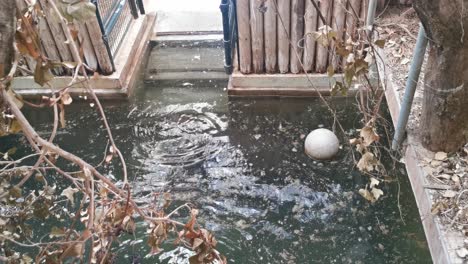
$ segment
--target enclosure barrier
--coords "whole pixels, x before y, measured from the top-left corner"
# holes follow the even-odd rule
[[[114,59],[117,55],[120,46],[123,41],[128,30],[134,21],[132,17],[139,17],[136,12],[137,4],[141,13],[144,13],[142,0],[94,0],[92,1],[96,6],[96,16],[84,22],[75,21],[76,29],[79,33],[78,37],[78,41],[82,49],[84,60],[89,68],[102,74],[109,75],[115,71]],[[53,61],[59,61],[66,62],[77,61],[66,42],[66,36],[64,30],[67,25],[63,24],[54,12],[50,3],[46,0],[38,0],[38,5],[44,15],[37,22],[41,47],[46,56]],[[34,72],[36,65],[36,61],[28,57],[24,57],[22,61],[25,68],[31,72]],[[27,8],[30,1],[24,0],[16,0],[19,12],[23,12]],[[70,70],[62,68],[54,69],[54,72],[58,75],[71,75]],[[23,75],[28,75],[28,73],[23,72]]]
[[[323,30],[327,26],[337,33],[337,38],[344,40],[357,37],[357,28],[363,26],[367,13],[369,0],[237,0],[238,42],[238,69],[242,74],[261,73],[273,74],[280,73],[326,73],[328,65],[333,65],[338,72],[342,62],[333,45],[326,46],[318,44],[315,32]]]

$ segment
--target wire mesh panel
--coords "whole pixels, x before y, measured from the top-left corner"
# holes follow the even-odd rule
[[[107,43],[110,54],[114,59],[124,38],[126,33],[131,25],[135,16],[130,7],[139,5],[140,9],[140,12],[143,13],[142,4],[140,8],[141,1],[135,0],[96,0],[95,5],[96,3],[98,15],[101,21],[101,29],[103,33],[103,37]]]
[[[129,1],[123,0],[110,18],[105,28],[105,33],[108,37],[109,44],[112,56],[115,56],[122,42],[127,31],[131,25],[133,20],[130,9],[129,5]]]
[[[106,22],[114,10],[121,1],[119,0],[98,0],[97,2],[97,6],[102,19],[104,23]]]

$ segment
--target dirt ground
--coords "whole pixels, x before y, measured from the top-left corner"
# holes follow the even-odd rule
[[[464,238],[464,242],[457,245],[456,255],[465,260],[468,256],[468,144],[456,153],[430,152],[421,147],[418,141],[418,132],[422,108],[424,69],[424,65],[419,81],[408,125],[408,139],[405,144],[413,144],[418,154],[419,164],[427,174],[426,189],[429,189],[432,197],[432,214],[437,215],[439,221],[445,230],[454,230],[462,234]],[[411,64],[413,50],[416,43],[416,38],[419,28],[419,20],[412,7],[388,7],[376,20],[380,37],[386,40],[384,51],[387,59],[386,65],[393,73],[394,81],[401,99],[403,97],[408,71]]]

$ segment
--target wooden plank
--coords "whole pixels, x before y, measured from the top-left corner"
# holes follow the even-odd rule
[[[318,18],[318,14],[317,10],[311,1],[317,2],[317,0],[305,0],[305,13],[304,17],[305,21],[305,28],[304,37],[305,41],[304,48],[305,46],[304,52],[304,56],[303,60],[304,68],[306,72],[310,72],[314,71],[315,67],[314,63],[315,63],[316,46],[316,42],[313,33],[317,31]]]
[[[78,27],[79,35],[80,42],[81,42],[86,63],[93,71],[97,71],[98,67],[98,63],[94,49],[90,38],[89,33],[84,23],[79,22],[77,23]]]
[[[55,42],[55,45],[60,55],[61,61],[67,62],[74,61],[70,51],[68,44],[66,44],[66,37],[63,30],[60,20],[56,14],[55,14],[47,0],[38,0],[46,17],[46,20],[52,35]]]
[[[276,0],[267,0],[265,3],[266,11],[264,15],[265,43],[265,64],[267,73],[277,73],[277,13],[276,6],[274,2]]]
[[[291,0],[280,0],[282,1],[277,1],[278,7],[277,31],[278,33],[278,64],[280,73],[285,73],[289,72],[289,68],[290,46],[289,42],[290,36],[290,14]]]
[[[120,88],[108,88],[104,89],[94,89],[94,91],[100,100],[124,100],[128,98],[126,91]],[[15,94],[16,93],[27,99],[39,99],[43,96],[50,96],[55,90],[43,87],[39,89],[19,89],[15,90]],[[82,96],[87,93],[81,88],[70,88],[66,91],[74,98],[80,99],[79,96]]]
[[[241,72],[247,74],[252,72],[252,56],[251,58],[252,50],[251,44],[250,21],[249,0],[239,0],[236,5],[237,9],[238,33],[239,59],[240,63],[239,67]]]
[[[237,88],[253,87],[258,88],[283,88],[288,87],[299,88],[303,88],[314,89],[305,74],[252,74],[246,75],[239,73],[234,72],[231,76],[231,81],[232,87]],[[323,88],[330,89],[330,85],[331,81],[330,77],[326,74],[314,74],[309,76],[311,79],[314,86],[318,88]],[[344,77],[340,74],[336,74],[335,79],[341,81]]]
[[[228,96],[248,96],[261,97],[265,96],[270,97],[317,97],[321,95],[324,96],[330,96],[330,90],[323,88],[316,90],[309,88],[228,88]],[[357,92],[352,91],[347,95],[354,96]],[[339,94],[333,97],[344,97]]]
[[[326,47],[322,45],[318,44],[317,48],[316,67],[316,72],[322,73],[326,72],[328,63],[328,57],[329,47]],[[326,30],[327,31],[324,26],[330,26],[330,24],[332,13],[332,1],[328,0],[319,0],[320,10],[320,11],[325,18],[327,23],[325,25],[321,19],[319,19],[319,30],[322,29],[322,33],[324,30],[326,34]]]
[[[98,78],[92,78],[89,80],[92,87],[98,87],[101,89],[112,89],[121,88],[121,82],[117,76],[101,76]],[[29,76],[23,77],[14,78],[12,82],[12,87],[16,90],[14,91],[21,90],[44,89],[47,89],[34,82],[34,76]],[[71,76],[60,76],[52,79],[50,83],[52,87],[66,87],[71,81],[73,77]],[[81,76],[77,78],[77,83],[71,87],[82,89],[83,92],[86,92],[81,82],[85,80]]]
[[[260,10],[263,6],[264,0],[250,0],[250,21],[251,31],[252,51],[252,55],[253,73],[262,73],[265,71],[264,40],[263,15],[263,14]]]
[[[228,87],[228,94],[231,96],[289,96],[298,97],[317,96],[321,95],[326,96],[330,95],[330,78],[325,74],[318,74],[308,75],[315,87],[312,87],[305,74],[254,74],[244,75],[238,72],[234,72],[231,77]],[[352,87],[346,96],[354,96],[361,87]],[[336,78],[338,79],[342,79],[343,75],[337,73]]]
[[[94,17],[86,22],[86,27],[89,33],[92,44],[95,52],[101,74],[111,74],[113,71],[112,62],[105,45],[103,40],[101,30],[97,18]]]
[[[292,73],[298,73],[302,71],[302,65],[303,47],[304,43],[303,39],[304,35],[304,17],[305,5],[304,0],[292,0],[291,21],[291,41],[292,43],[290,53],[290,69]]]
[[[337,36],[338,42],[342,42],[344,37],[346,12],[346,2],[348,1],[342,0],[334,0],[333,9],[332,23],[332,27],[333,31],[337,32]],[[336,73],[341,71],[341,56],[336,53],[336,46],[333,40],[331,47],[330,62]]]

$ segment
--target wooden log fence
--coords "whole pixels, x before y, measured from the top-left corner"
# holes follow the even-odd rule
[[[289,63],[290,51],[289,47],[290,29],[290,16],[291,0],[281,0],[283,1],[268,0],[278,7],[277,18],[278,24],[277,22],[278,46],[278,64],[280,73],[285,73],[289,72]],[[239,34],[243,34],[243,33],[239,31]],[[240,0],[243,1],[250,1],[248,0]],[[241,72],[243,72],[241,67]]]
[[[259,73],[266,73],[270,74],[281,73],[325,73],[329,65],[333,66],[336,71],[340,71],[343,64],[342,58],[336,53],[334,45],[325,46],[317,43],[314,32],[325,32],[330,29],[337,32],[337,36],[344,41],[350,38],[355,39],[357,35],[357,29],[363,26],[367,15],[368,0],[237,0],[237,14],[239,46],[239,62],[237,68],[242,74]]]
[[[38,20],[37,23],[41,48],[44,53],[50,60],[55,61],[68,62],[78,60],[74,58],[69,46],[66,41],[66,37],[64,31],[68,25],[63,24],[55,14],[47,0],[38,0],[37,7],[39,7],[43,14]],[[103,36],[97,17],[93,17],[84,23],[75,21],[75,29],[78,30],[78,41],[80,44],[85,62],[90,69],[97,71],[102,74],[107,75],[111,74],[114,70],[112,58],[109,54]],[[24,67],[30,74],[35,72],[36,62],[32,59],[26,56],[22,61]],[[54,68],[54,73],[60,75],[71,75],[71,70],[62,68]],[[21,0],[16,0],[17,5],[19,10],[26,10],[29,1]]]
[[[277,31],[277,14],[276,7],[272,1],[267,1],[265,4],[265,8],[266,8],[264,16],[264,30],[265,52],[265,64],[267,73],[276,73],[278,69],[277,66],[277,37],[276,39]]]

